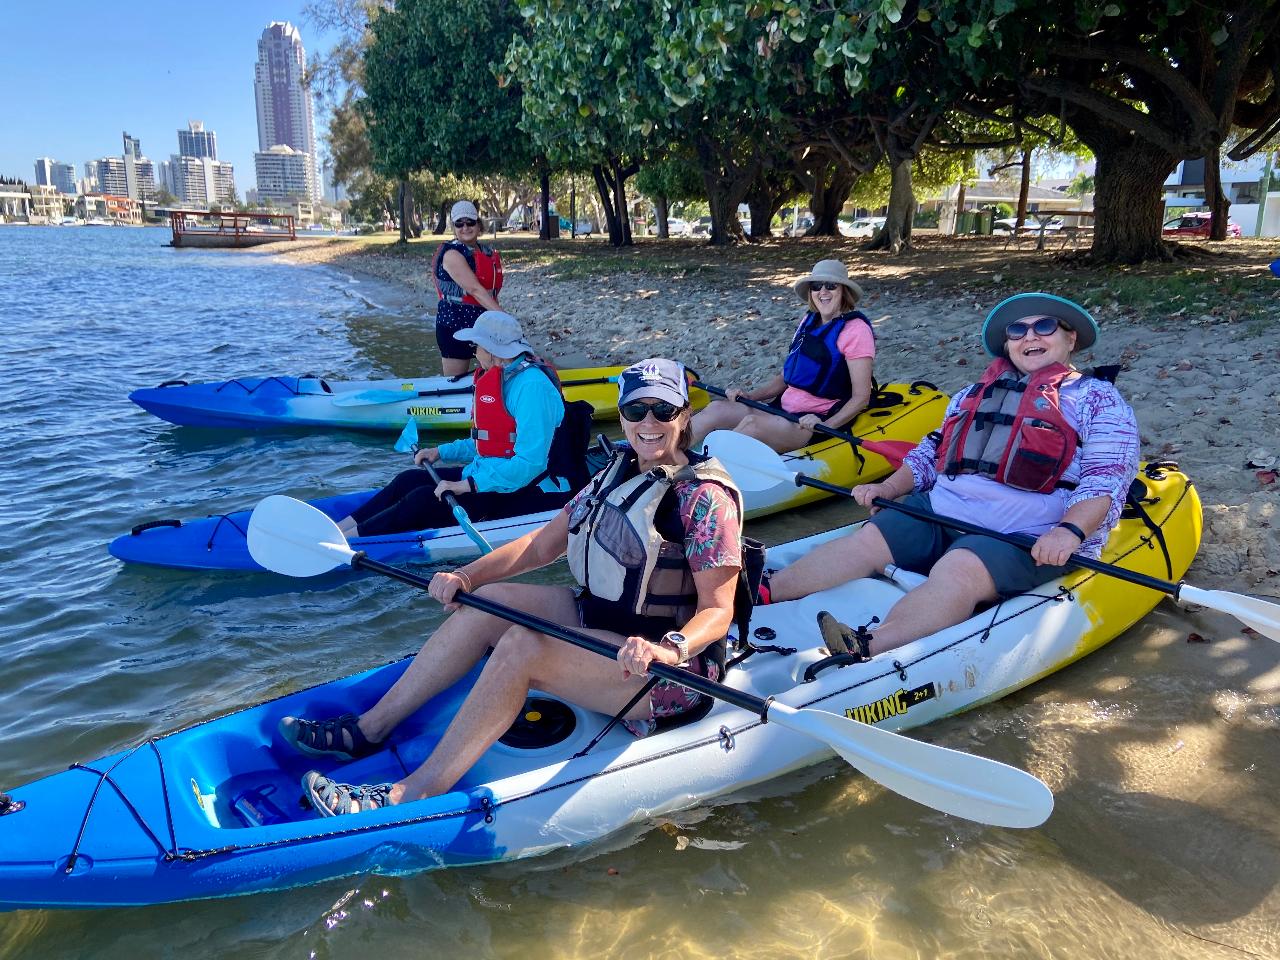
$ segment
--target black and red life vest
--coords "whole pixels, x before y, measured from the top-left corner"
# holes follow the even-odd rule
[[[559,376],[552,365],[535,356],[525,354],[513,361],[514,368],[495,365],[485,370],[477,369],[473,372],[474,393],[472,438],[476,441],[478,456],[508,458],[513,456],[516,437],[516,419],[504,404],[504,376],[518,376],[525,367],[534,367],[542,371],[560,391]]]
[[[439,299],[456,304],[464,303],[479,306],[483,305],[466,291],[444,270],[443,257],[448,250],[455,250],[462,255],[479,282],[496,300],[503,284],[503,272],[501,256],[494,248],[478,244],[475,249],[455,239],[444,243],[439,247],[433,261],[432,272]]]
[[[1065,416],[1061,402],[1061,387],[1078,372],[1057,362],[1028,376],[1020,373],[1006,357],[993,361],[959,404],[956,412],[944,422],[937,446],[936,465],[938,472],[952,478],[963,473],[984,476],[1019,490],[1048,494],[1058,487],[1071,489],[1076,485],[1062,481],[1080,443],[1078,433]]]

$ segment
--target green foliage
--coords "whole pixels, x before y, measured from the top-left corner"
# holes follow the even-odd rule
[[[372,40],[364,59],[366,97],[359,108],[366,123],[376,169],[393,178],[417,169],[446,170],[457,174],[527,171],[533,161],[528,139],[517,128],[521,113],[521,92],[494,72],[522,24],[513,6],[505,0],[400,0],[393,10],[380,14],[372,24]]]
[[[1081,197],[1086,194],[1093,193],[1095,189],[1095,178],[1092,174],[1079,173],[1068,186],[1066,191],[1070,196]]]
[[[705,197],[705,189],[699,169],[689,158],[672,156],[662,160],[646,164],[637,175],[635,183],[638,190],[649,197],[664,196],[672,203],[696,201]]]

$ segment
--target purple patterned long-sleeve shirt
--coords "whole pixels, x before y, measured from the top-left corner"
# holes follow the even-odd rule
[[[1139,462],[1139,435],[1135,414],[1113,384],[1085,376],[1065,383],[1060,394],[1064,414],[1082,440],[1063,478],[1078,485],[1073,489],[1042,494],[1016,490],[989,478],[964,473],[953,478],[939,475],[936,466],[936,441],[930,434],[903,459],[913,475],[915,491],[929,491],[934,512],[1009,533],[1025,533],[1036,536],[1052,528],[1074,503],[1106,495],[1111,501],[1105,521],[1087,538],[1076,553],[1093,558],[1099,557],[1109,533],[1119,520],[1129,487],[1137,473]],[[949,418],[957,412],[961,400],[974,388],[972,384],[952,396],[945,415]]]

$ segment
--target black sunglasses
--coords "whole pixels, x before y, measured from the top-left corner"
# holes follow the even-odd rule
[[[1061,327],[1067,329],[1057,318],[1047,316],[1037,317],[1034,321],[1021,320],[1010,323],[1005,329],[1005,336],[1007,340],[1016,341],[1025,337],[1029,331],[1034,331],[1038,336],[1046,337],[1052,334]]]
[[[478,222],[476,219],[466,218],[461,218],[453,221],[453,225],[457,228],[470,227],[478,226]]]
[[[833,282],[810,282],[810,292],[821,290],[832,291],[840,289],[841,284]]]
[[[638,423],[644,420],[647,414],[651,412],[656,420],[665,423],[673,421],[679,414],[683,408],[666,401],[658,401],[651,404],[640,401],[632,401],[620,406],[619,410],[622,417],[629,422]]]

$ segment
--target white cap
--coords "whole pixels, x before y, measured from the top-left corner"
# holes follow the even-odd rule
[[[475,205],[471,202],[467,200],[460,200],[453,205],[450,214],[450,222],[454,221],[460,218],[470,218],[479,221],[479,214]]]

